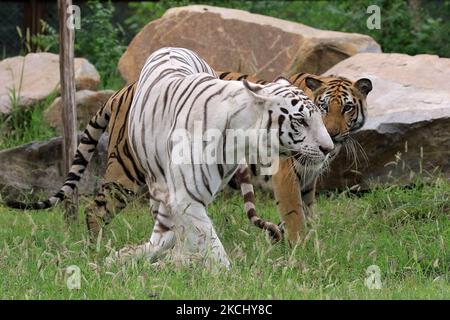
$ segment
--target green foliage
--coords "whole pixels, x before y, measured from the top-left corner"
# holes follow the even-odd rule
[[[36,34],[31,36],[29,28],[25,29],[25,31],[21,31],[23,30],[17,26],[16,27],[17,32],[20,44],[21,44],[21,54],[23,55],[27,54],[31,52],[53,52],[57,53],[58,51],[59,36],[57,31],[43,20],[40,20],[41,26],[40,31]]]
[[[117,69],[117,64],[125,49],[123,42],[123,32],[120,26],[113,24],[112,19],[114,11],[114,5],[110,2],[103,3],[98,0],[92,0],[87,3],[87,7],[81,19],[81,30],[76,30],[75,45],[75,50],[76,56],[80,56],[86,58],[95,65],[101,76],[103,87],[114,88],[120,88],[123,83],[120,79]]]
[[[350,31],[364,33],[370,35],[382,46],[384,52],[393,52],[404,53],[412,55],[421,54],[435,54],[445,57],[450,57],[450,46],[447,40],[450,29],[450,22],[448,18],[450,15],[450,2],[442,3],[442,14],[447,17],[445,20],[437,15],[430,6],[428,2],[420,1],[420,8],[415,8],[411,6],[405,1],[398,0],[394,1],[382,0],[383,1],[372,1],[381,7],[381,30],[367,30],[364,25],[360,24],[354,26]],[[360,1],[362,6],[369,5],[370,1]]]
[[[132,9],[132,13],[124,22],[125,26],[134,33],[138,33],[141,29],[144,26],[151,21],[160,18],[166,11],[172,7],[177,7],[182,6],[189,5],[190,1],[186,0],[179,0],[181,1],[173,0],[163,0],[165,1],[153,2],[130,2],[128,6]]]
[[[20,107],[18,104],[18,94],[14,90],[11,94],[12,104],[12,110],[10,114],[0,116],[0,150],[13,147],[33,141],[40,140],[47,140],[55,135],[54,129],[49,126],[45,120],[43,114],[44,110],[51,104],[57,95],[56,93],[51,94],[49,97],[33,106],[26,108]]]
[[[450,1],[435,3],[427,1],[418,1],[419,7],[415,8],[403,0],[366,0],[344,1],[226,1],[217,0],[197,1],[173,1],[164,0],[157,2],[129,3],[134,12],[124,23],[137,33],[145,24],[159,17],[170,7],[192,4],[203,4],[240,9],[256,13],[301,23],[321,29],[367,34],[374,38],[381,46],[384,52],[393,52],[404,53],[412,55],[426,53],[439,55],[443,57],[450,57],[450,45],[448,39],[450,31]],[[369,5],[378,5],[381,9],[381,29],[368,30],[366,23],[369,14],[365,12]]]
[[[21,28],[17,26],[16,25],[16,30],[18,35],[21,48],[21,54],[26,54],[32,51],[32,45],[30,32],[31,31],[27,28],[24,33]]]
[[[59,38],[58,31],[46,22],[43,20],[41,20],[41,31],[37,34],[32,36],[32,41],[36,48],[36,51],[49,52],[57,53],[59,49]]]

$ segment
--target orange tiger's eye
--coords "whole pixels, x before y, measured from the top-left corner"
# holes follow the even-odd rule
[[[343,110],[344,112],[348,112],[352,110],[353,108],[353,106],[349,104],[345,104],[347,105],[344,105]]]

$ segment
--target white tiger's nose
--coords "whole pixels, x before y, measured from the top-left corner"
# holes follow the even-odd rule
[[[329,146],[323,147],[324,146],[319,146],[319,148],[322,152],[325,156],[326,155],[331,152],[334,148],[334,144],[331,148]]]
[[[333,141],[325,129],[326,134],[323,135],[321,143],[319,143],[319,149],[325,156],[331,152],[334,148],[335,147]]]

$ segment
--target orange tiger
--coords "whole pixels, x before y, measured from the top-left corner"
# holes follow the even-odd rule
[[[349,142],[349,135],[362,127],[367,119],[367,106],[366,99],[368,94],[372,89],[372,84],[369,79],[363,78],[353,82],[347,78],[333,76],[325,77],[304,73],[296,73],[289,78],[291,83],[303,90],[314,102],[318,106],[324,110],[323,121],[335,145],[335,149],[331,153],[330,161],[335,158],[344,144]],[[294,165],[294,161],[290,160],[280,161],[280,167],[278,171],[272,178],[272,186],[280,216],[290,242],[295,244],[304,228],[305,222],[305,216],[312,216],[316,185],[318,176],[323,172],[324,167],[309,169],[307,165],[301,166]],[[218,77],[225,80],[245,80],[262,84],[267,82],[256,77],[234,72],[220,72]],[[271,179],[267,176],[263,177],[257,174],[256,166],[251,166],[254,177],[251,182],[256,185],[264,185]]]

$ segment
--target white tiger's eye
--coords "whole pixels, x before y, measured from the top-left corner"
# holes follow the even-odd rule
[[[304,118],[300,118],[302,119],[296,119],[296,122],[301,125],[305,127],[309,127],[308,126]]]

